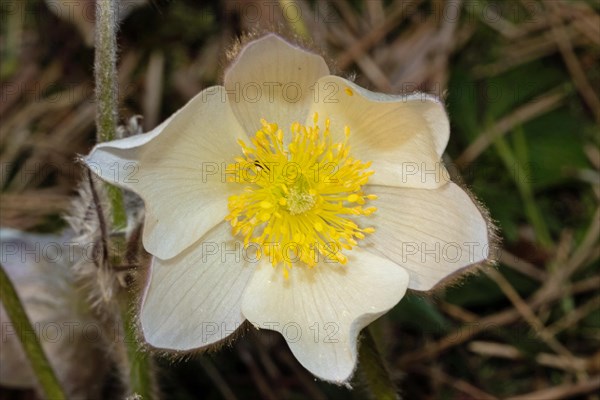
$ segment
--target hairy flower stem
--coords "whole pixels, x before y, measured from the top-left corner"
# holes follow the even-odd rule
[[[116,44],[118,8],[117,0],[104,0],[96,2],[95,69],[96,99],[96,114],[97,142],[103,142],[115,139],[118,119],[118,84],[116,63],[117,57]],[[131,300],[127,289],[123,289],[118,299],[124,332],[124,352],[120,356],[126,360],[121,374],[128,385],[128,395],[139,394],[146,400],[153,398],[154,377],[149,354],[140,352],[137,341],[135,320],[132,316],[130,306]],[[118,188],[108,185],[107,190],[111,204],[112,214],[112,231],[126,227],[126,215],[124,207],[122,191]],[[121,260],[112,260],[108,259],[104,262],[118,262]]]
[[[115,139],[118,116],[117,106],[118,92],[118,87],[116,63],[117,0],[104,0],[96,3],[95,69],[96,95],[96,110],[97,142],[103,142]]]
[[[368,390],[374,399],[396,400],[400,398],[396,387],[390,375],[385,361],[382,357],[380,350],[376,342],[373,330],[373,324],[363,331],[363,339],[360,346],[359,355],[359,370]]]
[[[97,142],[103,142],[115,139],[118,117],[118,84],[116,64],[117,57],[116,44],[117,20],[118,14],[117,0],[104,0],[96,3],[95,69],[96,95],[96,116]],[[126,215],[124,209],[122,192],[117,188],[108,185],[107,189],[112,206],[113,224],[116,228],[123,228],[126,223]]]
[[[136,323],[134,314],[130,305],[135,301],[130,291],[126,289],[121,292],[119,300],[119,304],[121,308],[121,316],[125,330],[123,339],[125,344],[127,355],[127,365],[123,366],[128,370],[122,371],[128,375],[129,388],[132,394],[139,395],[141,399],[151,399],[155,398],[157,392],[154,379],[154,369],[152,360],[149,353],[140,349],[135,328]]]
[[[6,273],[3,266],[0,264],[0,301],[6,310],[27,357],[31,364],[34,373],[39,383],[44,398],[53,399],[66,399],[65,394],[46,356],[35,332],[12,283]]]
[[[279,0],[279,4],[285,18],[288,24],[295,34],[296,34],[303,39],[309,39],[310,35],[309,31],[301,15],[297,15],[296,18],[293,18],[287,14],[289,9],[295,12],[300,9],[298,4],[295,4],[295,0]],[[289,11],[291,13],[292,11]]]

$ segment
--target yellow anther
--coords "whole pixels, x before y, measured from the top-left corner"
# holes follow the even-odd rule
[[[346,87],[345,90],[344,90],[347,95],[352,96],[353,96],[354,93],[352,89],[348,87]]]
[[[271,218],[271,214],[266,212],[264,212],[260,214],[259,218],[262,222],[266,222],[267,221]]]
[[[264,200],[260,202],[260,207],[264,209],[269,209],[273,207],[272,203],[271,203],[268,201]]]
[[[335,257],[338,261],[339,262],[343,265],[345,265],[346,264],[348,260],[347,257],[340,252],[338,252]]]
[[[366,215],[370,215],[378,210],[377,209],[376,207],[366,207],[368,208],[364,209],[364,214]]]

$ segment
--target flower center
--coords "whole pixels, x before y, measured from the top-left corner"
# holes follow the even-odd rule
[[[298,215],[303,213],[312,209],[316,202],[315,195],[311,194],[311,190],[307,180],[304,176],[298,177],[298,182],[294,183],[289,189],[289,193],[284,198],[286,202],[286,207],[291,215]]]
[[[369,215],[376,211],[376,207],[364,207],[367,201],[376,199],[375,195],[363,193],[362,188],[374,172],[367,170],[372,163],[351,158],[348,142],[351,130],[346,126],[342,142],[333,142],[330,130],[330,121],[326,119],[323,132],[318,123],[318,114],[314,113],[313,126],[305,126],[295,121],[290,127],[291,139],[286,146],[284,142],[284,133],[276,124],[261,120],[262,127],[251,140],[251,146],[239,140],[243,155],[227,166],[228,182],[246,185],[243,194],[231,196],[228,202],[230,213],[226,218],[231,224],[234,235],[243,235],[245,247],[250,247],[250,243],[258,244],[261,254],[268,255],[273,266],[283,263],[285,277],[293,264],[300,262],[312,267],[323,257],[327,260],[345,264],[348,259],[341,250],[351,250],[366,234],[374,232],[373,228],[361,228],[351,220],[361,215]]]

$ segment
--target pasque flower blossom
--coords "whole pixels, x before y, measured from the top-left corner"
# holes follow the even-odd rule
[[[144,339],[155,348],[185,351],[206,347],[225,339],[246,319],[258,328],[281,331],[297,360],[318,378],[341,383],[350,379],[357,363],[357,340],[361,329],[392,308],[409,289],[428,290],[451,274],[488,258],[488,225],[471,197],[450,180],[441,158],[449,137],[449,121],[442,102],[429,95],[392,96],[372,92],[331,74],[323,58],[293,45],[272,34],[247,43],[225,72],[224,85],[207,88],[154,130],[145,134],[97,145],[84,161],[103,179],[138,193],[146,204],[143,245],[154,256],[139,315]]]

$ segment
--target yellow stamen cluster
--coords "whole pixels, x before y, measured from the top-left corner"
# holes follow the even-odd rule
[[[291,125],[291,140],[285,147],[283,131],[276,124],[261,120],[262,127],[251,141],[251,146],[239,140],[244,157],[237,157],[234,163],[227,166],[228,181],[247,185],[243,193],[229,198],[228,204],[230,213],[226,218],[231,224],[234,235],[243,235],[245,246],[252,242],[258,244],[263,255],[267,255],[274,266],[283,263],[285,277],[293,263],[301,262],[311,267],[319,261],[319,257],[344,264],[348,261],[341,249],[350,250],[367,234],[374,232],[373,228],[360,228],[351,218],[362,215],[369,215],[376,211],[376,207],[363,207],[368,200],[375,200],[376,196],[363,193],[362,188],[374,172],[367,171],[371,163],[354,159],[349,156],[350,149],[348,143],[350,128],[345,128],[345,140],[333,144],[330,131],[330,121],[326,120],[323,132],[318,125],[318,114],[314,113],[313,126],[308,127],[296,122]]]

